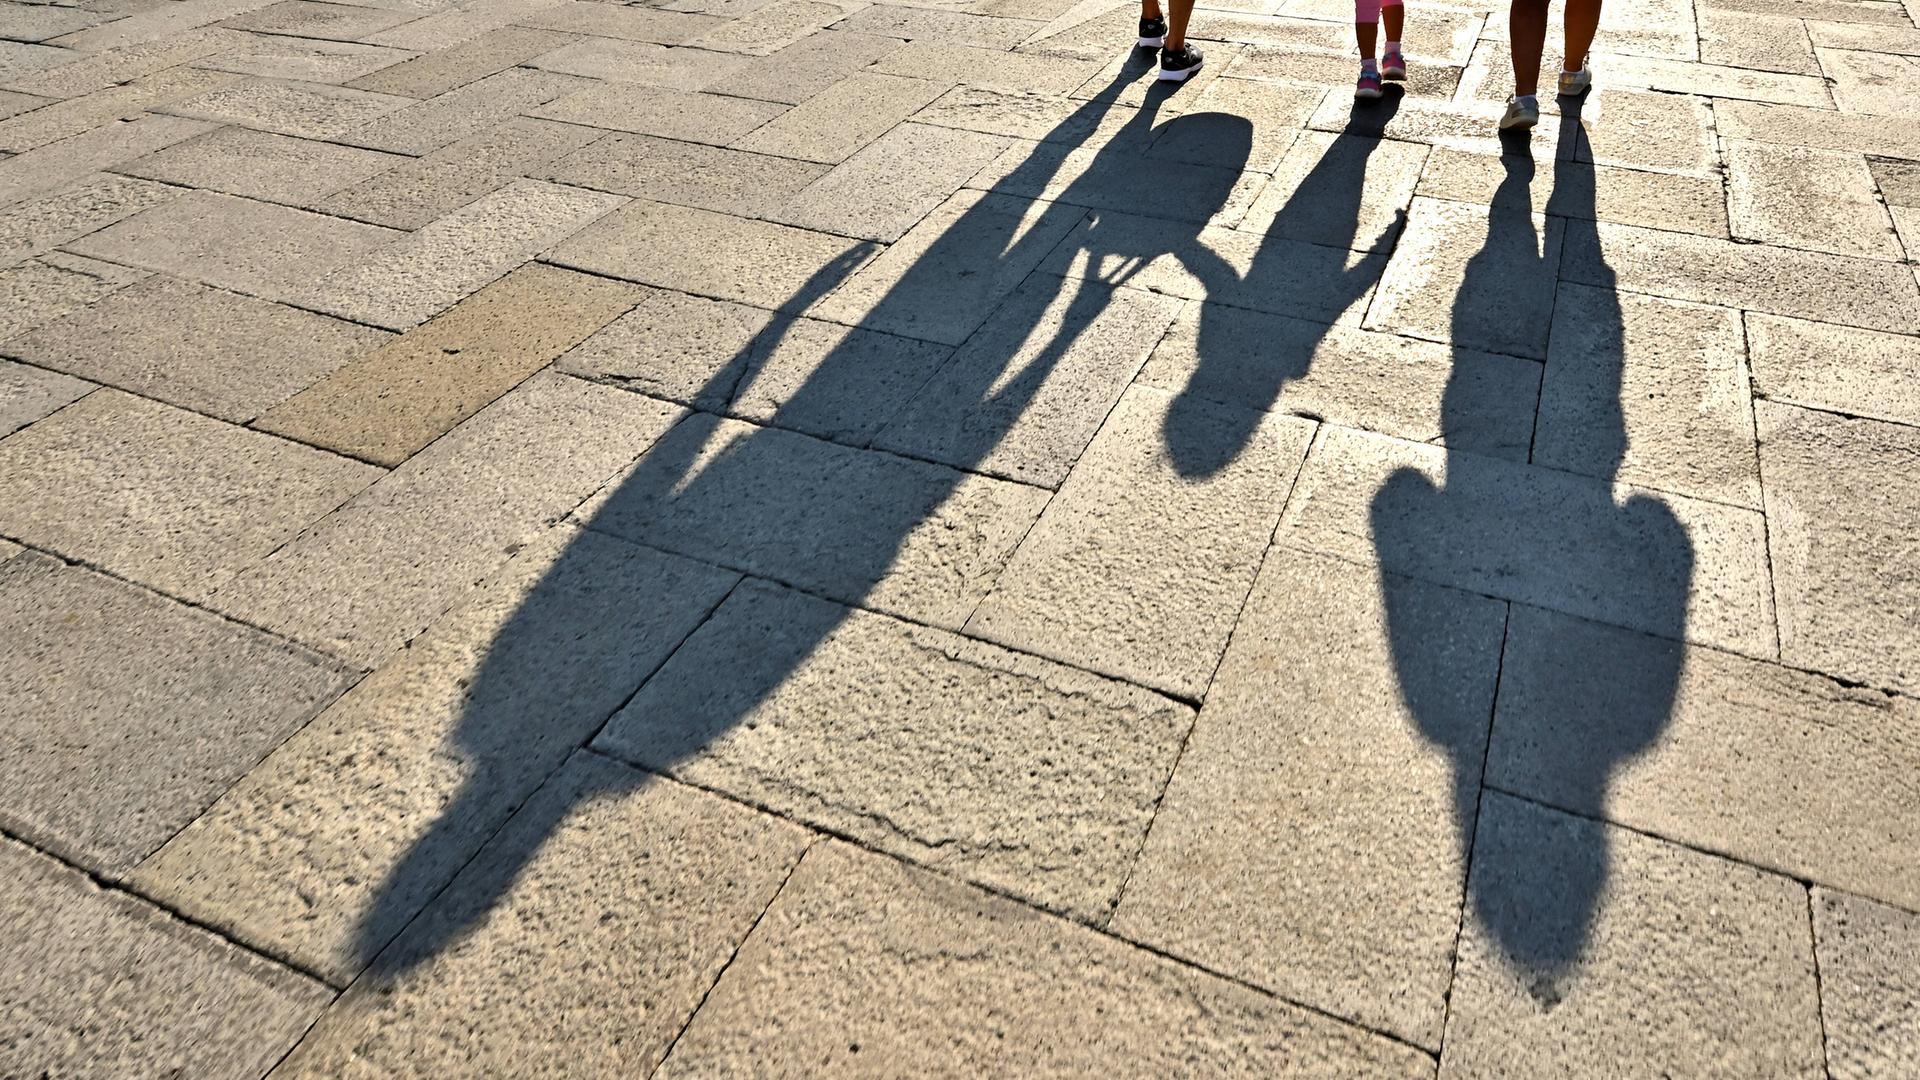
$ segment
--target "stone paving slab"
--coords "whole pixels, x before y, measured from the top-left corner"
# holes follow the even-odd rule
[[[568,154],[601,138],[605,133],[598,129],[520,117],[451,143],[423,157],[407,160],[313,204],[317,210],[399,229],[419,229],[525,176],[537,175]]]
[[[862,72],[851,75],[790,110],[782,113],[732,145],[740,149],[829,164],[841,162],[940,96],[948,88],[942,83]]]
[[[528,116],[717,146],[729,146],[786,111],[784,105],[719,95],[652,87],[630,83],[592,85],[527,112]]]
[[[0,271],[0,343],[92,304],[148,276],[145,271],[65,254],[56,253],[18,263]]]
[[[414,53],[373,45],[277,35],[250,34],[244,43],[211,57],[196,61],[196,65],[207,69],[266,78],[288,78],[310,83],[345,84],[408,59]]]
[[[852,74],[870,68],[884,74],[919,75],[939,81],[951,81],[938,69],[916,61],[907,71],[889,69],[886,60],[907,44],[892,37],[824,29],[765,57],[752,60],[709,87],[717,93],[793,105],[800,104]],[[945,53],[947,48],[929,46],[934,52]],[[1002,53],[994,53],[996,58],[1014,59]]]
[[[355,89],[420,98],[435,97],[565,45],[574,39],[569,34],[510,26],[484,32],[467,41],[425,53],[356,78],[350,85]]]
[[[163,184],[108,174],[96,174],[60,190],[9,208],[4,220],[0,220],[0,261],[16,265],[29,257],[61,258],[54,248],[180,196],[183,191]],[[144,272],[121,266],[119,272],[137,274]],[[98,260],[82,260],[98,264]]]
[[[0,122],[0,149],[21,153],[61,140],[84,135],[115,121],[142,119],[142,111],[241,82],[239,75],[187,67],[164,70],[135,78],[94,93],[48,104]],[[96,135],[94,142],[100,142],[106,136]]]
[[[745,217],[765,217],[791,202],[829,170],[825,165],[643,135],[605,132],[567,125],[548,125],[575,132],[589,132],[596,140],[557,160],[540,177],[562,183]],[[805,221],[788,222],[805,227]]]
[[[328,84],[257,78],[239,82],[166,106],[169,114],[311,139],[334,139],[376,118],[414,104],[414,99],[366,92]]]
[[[0,436],[19,430],[61,409],[95,389],[94,385],[61,373],[10,361],[0,361]]]
[[[856,152],[764,216],[804,228],[882,242],[894,242],[997,157],[1009,141],[996,136],[914,124],[902,124]]]
[[[339,133],[339,138],[350,144],[398,153],[423,155],[492,127],[498,123],[593,85],[589,81],[563,75],[520,68],[510,68],[420,102],[386,113]]]
[[[210,1076],[259,1076],[291,1048],[331,999],[326,987],[247,953],[205,931],[180,922],[141,900],[97,887],[83,875],[7,837],[0,838],[0,993],[10,1004],[0,1043],[0,1069],[16,1075],[79,1075],[134,1078],[174,1072]]]
[[[117,167],[116,171],[181,186],[212,190],[254,199],[298,206],[314,206],[330,195],[407,162],[404,157],[234,127],[223,127]]]
[[[1772,399],[1826,410],[1920,426],[1920,340],[1906,336],[1751,313],[1746,318],[1751,366],[1757,392]]]
[[[686,90],[700,90],[748,66],[746,58],[689,47],[671,47],[609,38],[585,37],[569,43],[526,62],[528,67],[572,76]]]
[[[1920,996],[1912,966],[1903,961],[1920,948],[1920,916],[1818,887],[1812,891],[1815,941],[1820,968],[1822,1009],[1829,1073],[1836,1078],[1858,1078],[1895,1075],[1920,1053],[1920,1018],[1911,1006]]]
[[[13,203],[52,191],[80,178],[213,130],[210,124],[167,116],[144,116],[130,123],[102,128],[0,160],[0,205]]]
[[[1872,176],[1860,154],[1755,143],[1730,142],[1726,150],[1729,166],[1729,208],[1735,237],[1861,258],[1899,259],[1902,254],[1886,210],[1879,201]]]

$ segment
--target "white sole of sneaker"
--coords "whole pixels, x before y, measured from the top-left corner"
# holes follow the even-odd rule
[[[1161,81],[1181,82],[1185,81],[1201,69],[1201,64],[1193,67],[1170,71],[1162,68],[1158,73],[1157,78]]]
[[[1536,126],[1539,120],[1535,117],[1523,117],[1504,118],[1500,121],[1498,126],[1500,130],[1521,130],[1530,129]]]
[[[1406,70],[1403,68],[1398,69],[1386,68],[1381,70],[1381,76],[1384,81],[1393,81],[1398,82],[1405,81],[1406,77]]]
[[[1357,100],[1377,100],[1383,97],[1383,91],[1376,89],[1356,89],[1353,97]]]
[[[1151,48],[1158,48],[1163,46],[1165,40],[1164,36],[1154,38],[1144,37],[1139,38],[1137,43],[1138,47]]]

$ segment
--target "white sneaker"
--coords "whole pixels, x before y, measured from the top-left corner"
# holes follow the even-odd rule
[[[1570,72],[1563,70],[1559,73],[1558,94],[1564,97],[1577,97],[1586,93],[1592,87],[1592,74],[1589,66],[1585,62],[1578,71]]]
[[[1510,96],[1505,114],[1499,122],[1498,126],[1500,130],[1523,129],[1530,129],[1536,126],[1540,116],[1537,100],[1524,100],[1517,96]]]

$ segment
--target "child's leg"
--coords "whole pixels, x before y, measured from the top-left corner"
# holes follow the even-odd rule
[[[1187,26],[1196,0],[1168,0],[1168,22],[1169,28],[1164,47],[1177,53],[1184,48]]]
[[[1367,61],[1375,58],[1377,26],[1381,12],[1381,0],[1355,0],[1355,34],[1361,57]]]
[[[1401,43],[1404,23],[1404,4],[1399,0],[1384,0],[1382,11],[1386,42]]]
[[[1141,20],[1160,18],[1162,11],[1158,0],[1142,0],[1141,11]]]
[[[1523,97],[1536,94],[1548,20],[1548,0],[1512,0],[1510,8],[1510,42],[1514,75],[1515,95]]]
[[[1563,70],[1578,71],[1584,64],[1591,45],[1596,35],[1601,13],[1601,0],[1568,0],[1564,17],[1564,47]]]

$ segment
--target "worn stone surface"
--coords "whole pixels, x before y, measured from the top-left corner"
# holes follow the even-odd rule
[[[1799,19],[1725,10],[1703,5],[1699,10],[1701,59],[1708,63],[1814,76],[1821,74],[1806,24]]]
[[[1534,359],[1545,359],[1554,297],[1554,268],[1560,263],[1564,222],[1530,213],[1526,203],[1497,198],[1491,207],[1429,199],[1416,200],[1407,216],[1405,240],[1394,249],[1365,320],[1367,328],[1405,334],[1474,349]]]
[[[744,58],[692,47],[669,47],[648,43],[587,36],[529,60],[527,65],[544,71],[599,80],[608,80],[684,90],[701,90],[743,68],[747,62]]]
[[[746,217],[766,217],[795,199],[828,169],[818,164],[645,135],[596,133],[598,140],[563,157],[540,175],[557,182]],[[807,225],[805,221],[790,220],[790,224]]]
[[[462,86],[435,97],[379,116],[339,134],[342,141],[369,148],[407,154],[425,154],[484,130],[515,116],[593,85],[585,80],[553,73],[512,68]]]
[[[261,33],[349,41],[369,36],[418,17],[408,12],[308,0],[282,0],[220,22],[225,27]]]
[[[1729,164],[1728,196],[1733,233],[1736,237],[1863,258],[1900,259],[1901,252],[1886,211],[1877,198],[1874,182],[1864,160],[1856,153],[1789,147],[1760,143],[1731,143],[1726,151]]]
[[[356,78],[351,84],[355,89],[429,99],[556,49],[574,40],[570,35],[521,27],[499,27],[449,47],[435,50]]]
[[[762,309],[670,291],[639,288],[636,306],[565,353],[556,363],[556,370],[634,389],[646,394],[716,412],[725,412],[754,357],[764,349],[763,336],[773,325],[777,316]],[[782,320],[778,332],[784,338],[799,326],[789,318]],[[663,325],[674,328],[670,338],[658,332]]]
[[[532,116],[553,120],[667,138],[723,146],[733,144],[786,111],[781,104],[618,82],[612,82],[584,88],[529,112]]]
[[[1725,185],[1721,178],[1629,169],[1586,163],[1574,167],[1560,162],[1548,168],[1544,163],[1533,167],[1526,198],[1531,206],[1551,215],[1590,220],[1600,220],[1722,238],[1729,236]],[[1418,194],[1461,201],[1489,203],[1506,175],[1507,160],[1493,155],[1467,152],[1443,146],[1434,148],[1419,176]]]
[[[1751,365],[1757,391],[1764,396],[1789,403],[1920,426],[1920,340],[1907,336],[1753,313],[1745,317]]]
[[[289,36],[247,34],[241,43],[228,50],[198,61],[197,65],[208,69],[267,78],[293,79],[307,83],[344,84],[408,59],[413,53],[369,44]]]
[[[15,262],[34,256],[55,257],[52,249],[182,195],[180,189],[148,181],[103,173],[52,193],[8,208],[6,215],[0,215],[0,261]],[[121,266],[118,273],[136,272]]]
[[[1273,180],[1261,191],[1235,228],[1268,237],[1280,237],[1336,247],[1382,251],[1391,249],[1397,239],[1415,184],[1422,181],[1422,167],[1429,157],[1426,146],[1361,137],[1345,137],[1323,132],[1301,133],[1278,163]]]
[[[891,70],[883,66],[885,59],[901,49],[905,43],[892,37],[824,29],[766,56],[749,61],[710,85],[717,93],[796,106],[855,72],[871,67],[886,74],[920,75],[926,65],[915,63],[910,71]],[[947,81],[936,69],[922,76]],[[995,53],[996,59],[1007,54]]]
[[[65,407],[93,390],[94,385],[58,372],[9,361],[0,361],[0,437],[25,427]]]
[[[736,144],[741,149],[831,164],[839,163],[940,96],[948,87],[937,82],[858,72],[830,86],[806,102],[777,117]]]
[[[46,193],[90,174],[212,130],[208,123],[167,116],[144,116],[130,122],[103,127],[0,160],[0,207]]]
[[[420,229],[526,175],[541,173],[547,165],[605,135],[597,129],[527,118],[517,118],[455,142],[423,157],[402,162],[317,203],[315,209],[399,229]]]
[[[607,4],[584,0],[568,0],[517,16],[516,23],[520,25],[579,34],[671,45],[680,44],[722,21],[715,16],[645,7]]]
[[[145,271],[70,255],[54,254],[18,263],[0,271],[0,342],[4,342],[93,303],[148,276]]]
[[[1920,996],[1915,960],[1920,957],[1920,916],[1818,887],[1813,891],[1813,913],[1829,1074],[1838,1079],[1896,1076],[1920,1053],[1920,1016],[1912,1005]]]
[[[805,228],[883,242],[896,241],[1003,150],[1008,141],[997,136],[904,123],[855,153],[766,215],[774,219]]]
[[[222,87],[165,107],[175,115],[313,139],[334,139],[363,124],[415,103],[412,99],[345,88],[328,84],[257,78]]]
[[[400,156],[233,127],[224,127],[118,167],[118,171],[181,186],[207,189],[261,200],[303,206],[319,203],[329,195],[407,162]]]

